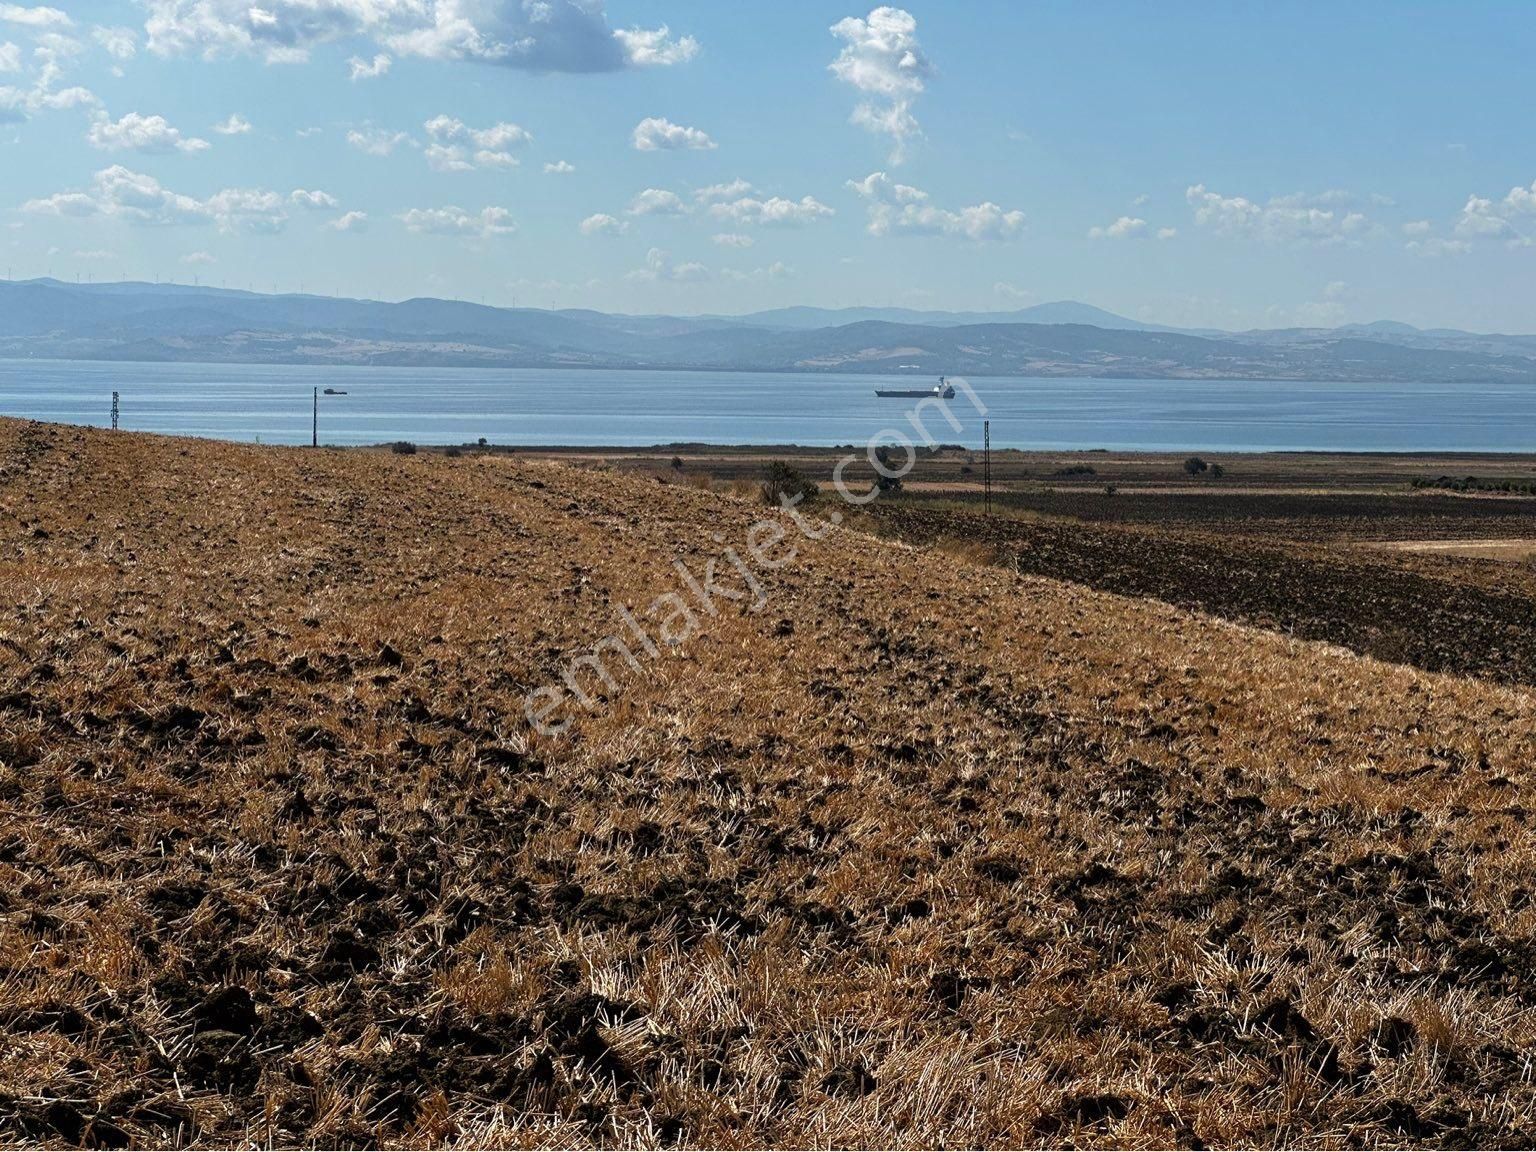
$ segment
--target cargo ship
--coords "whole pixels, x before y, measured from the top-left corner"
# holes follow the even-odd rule
[[[886,398],[930,398],[949,399],[955,397],[955,388],[942,376],[938,384],[927,390],[900,390],[896,389],[886,390],[877,389],[875,394],[879,397]]]

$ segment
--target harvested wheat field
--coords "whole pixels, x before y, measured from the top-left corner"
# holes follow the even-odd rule
[[[813,541],[788,519],[744,499],[528,461],[250,448],[0,421],[0,1138],[9,1145],[634,1146],[1530,1146],[1536,1139],[1535,909],[1536,701],[1528,689],[1395,665],[1169,607],[836,529]],[[524,701],[609,634],[630,636],[636,668],[608,647],[613,685],[583,673],[592,708],[564,697],[557,737],[530,728]],[[692,636],[651,653],[617,621],[671,592],[693,607]],[[787,531],[751,587],[730,564],[766,516]],[[682,579],[714,558],[713,617]]]

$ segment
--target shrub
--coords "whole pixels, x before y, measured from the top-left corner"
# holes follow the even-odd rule
[[[1091,476],[1096,474],[1096,470],[1092,466],[1079,464],[1066,467],[1056,470],[1053,475],[1059,477],[1084,476]]]
[[[797,497],[803,500],[814,500],[819,493],[818,485],[786,461],[776,460],[768,463],[765,468],[765,476],[760,489],[763,500],[770,505],[778,506],[785,500],[793,500]]]
[[[1104,495],[1107,497],[1113,497],[1117,491],[1117,487],[1113,484],[1107,484],[1104,489]]]
[[[672,469],[676,471],[681,471],[685,465],[680,456],[673,456],[670,462]]]
[[[394,454],[401,455],[415,455],[417,452],[417,447],[413,442],[405,441],[398,441],[391,446],[391,450]]]
[[[446,449],[444,454],[447,458],[454,459],[460,458],[463,454],[461,448],[451,446]]]
[[[1225,469],[1221,464],[1217,463],[1210,464],[1210,476],[1214,479],[1221,479],[1225,474]]]
[[[1185,472],[1192,477],[1197,476],[1207,471],[1209,467],[1205,461],[1196,455],[1186,459],[1183,466]]]

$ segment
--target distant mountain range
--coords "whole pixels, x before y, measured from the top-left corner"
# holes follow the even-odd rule
[[[132,283],[85,285],[35,280],[0,283],[0,356],[109,360],[506,367],[587,367],[1085,377],[1282,379],[1536,383],[1536,336],[1478,334],[1385,322],[1332,329],[1258,330],[1238,333],[1177,329],[1140,323],[1082,303],[1062,301],[1001,313],[961,313],[878,308],[823,309],[799,306],[740,316],[630,316],[583,310],[506,309],[425,297],[394,303],[303,295],[271,295],[193,286]]]

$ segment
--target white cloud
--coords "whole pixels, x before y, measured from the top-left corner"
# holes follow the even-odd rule
[[[847,185],[869,201],[867,230],[870,235],[917,234],[961,236],[978,242],[1009,239],[1023,231],[1027,219],[1022,211],[1006,210],[989,201],[952,211],[932,205],[926,192],[911,186],[895,183],[883,172],[874,172],[861,181],[849,181]]]
[[[36,28],[54,28],[69,27],[73,25],[72,19],[64,12],[58,9],[42,6],[28,7],[11,3],[0,3],[0,23],[9,23]]]
[[[1177,237],[1179,231],[1174,227],[1162,227],[1157,230],[1156,235],[1156,240],[1163,241],[1171,240]]]
[[[469,171],[479,168],[516,166],[519,162],[507,149],[527,145],[532,139],[531,134],[516,124],[501,122],[484,129],[470,128],[456,118],[440,115],[424,124],[429,141],[425,154],[429,165],[435,170],[449,172]]]
[[[388,54],[378,53],[370,61],[354,55],[348,60],[350,79],[354,82],[361,80],[378,78],[388,73],[392,64],[392,59]]]
[[[716,148],[715,142],[704,132],[696,128],[675,124],[664,118],[652,117],[641,120],[632,133],[633,147],[641,151],[672,150],[711,150]]]
[[[1012,302],[1021,302],[1035,298],[1035,294],[1010,282],[998,281],[993,284],[993,294]]]
[[[728,182],[698,188],[694,192],[694,199],[702,204],[722,200],[735,199],[753,193],[755,189],[751,183],[738,177]]]
[[[1446,239],[1431,236],[1423,239],[1410,240],[1405,245],[1405,249],[1417,255],[1427,257],[1454,256],[1465,255],[1471,251],[1472,245],[1468,240]]]
[[[718,233],[713,236],[711,241],[718,246],[741,248],[751,248],[755,242],[752,236],[740,233]]]
[[[655,215],[682,215],[688,212],[689,208],[676,193],[667,190],[647,188],[635,197],[626,211],[630,216]]]
[[[130,150],[145,153],[178,151],[193,153],[208,149],[210,145],[206,140],[185,136],[159,115],[145,116],[131,111],[116,122],[103,115],[93,122],[87,134],[87,140],[95,148],[105,151],[117,151]]]
[[[337,208],[339,202],[335,197],[321,190],[315,190],[296,189],[290,193],[289,199],[292,204],[310,210],[320,210]]]
[[[602,213],[597,213],[584,218],[578,226],[580,232],[584,235],[621,235],[628,230],[628,223],[608,214]]]
[[[1088,230],[1089,239],[1131,239],[1144,237],[1147,233],[1147,223],[1144,219],[1122,216],[1108,226],[1094,226]]]
[[[709,278],[708,269],[700,263],[690,262],[679,265],[674,263],[669,253],[659,248],[651,248],[647,254],[645,266],[627,274],[628,278],[637,280],[654,281],[664,280],[668,281],[689,282],[701,281]]]
[[[829,67],[834,76],[858,90],[864,97],[853,111],[852,122],[870,130],[890,135],[894,141],[891,163],[901,163],[909,139],[921,133],[912,109],[913,102],[924,90],[926,80],[933,70],[916,37],[916,19],[903,9],[878,6],[865,18],[847,17],[831,27],[832,35],[845,43],[841,52]]]
[[[613,35],[620,43],[630,64],[638,66],[669,66],[690,61],[698,54],[701,45],[691,35],[673,39],[668,26],[662,25],[659,29],[648,30],[640,29],[616,30]]]
[[[781,261],[776,261],[769,265],[746,271],[734,269],[722,269],[720,274],[723,279],[738,282],[751,282],[774,281],[792,278],[796,273],[795,269]]]
[[[64,192],[23,204],[23,212],[81,217],[98,216],[121,218],[132,223],[149,225],[214,224],[220,231],[264,233],[279,232],[287,220],[282,196],[263,189],[224,189],[203,200],[166,189],[155,178],[117,165],[95,172],[90,192]]]
[[[765,200],[749,197],[712,204],[708,210],[716,217],[742,225],[799,225],[836,214],[834,210],[810,196],[804,196],[799,202],[776,196]]]
[[[615,30],[608,23],[603,0],[266,0],[258,5],[246,0],[145,0],[150,13],[145,27],[150,49],[160,55],[195,54],[210,58],[233,54],[256,54],[273,63],[302,61],[318,43],[367,38],[389,53],[446,61],[475,61],[536,71],[587,73],[684,62],[696,56],[700,45],[691,37],[673,38],[667,28]]]
[[[181,257],[180,264],[191,266],[204,266],[216,263],[216,258],[211,254],[202,250],[189,253]]]
[[[85,48],[78,40],[46,29],[48,25],[31,21],[32,56],[38,65],[29,87],[0,86],[0,124],[23,122],[42,111],[100,107],[100,100],[87,88],[75,86],[60,89],[56,87],[65,74],[66,62]],[[8,41],[0,45],[0,72],[25,70],[21,48]],[[56,11],[51,9],[16,9],[21,12]]]
[[[371,127],[348,131],[347,141],[351,146],[367,154],[380,157],[390,156],[396,147],[410,139],[405,132],[391,132]]]
[[[892,199],[899,203],[917,203],[928,199],[927,193],[909,185],[893,182],[885,172],[877,171],[871,173],[862,180],[848,180],[845,185],[865,199]]]
[[[1270,242],[1306,242],[1324,244],[1342,243],[1360,239],[1370,230],[1370,221],[1363,213],[1321,206],[1344,204],[1349,194],[1334,190],[1315,197],[1291,196],[1274,198],[1263,204],[1241,197],[1225,197],[1206,189],[1204,185],[1193,185],[1187,189],[1186,196],[1197,226],[1208,228],[1223,236],[1261,239]]]
[[[120,61],[132,59],[137,53],[137,37],[133,29],[122,27],[113,27],[97,26],[92,29],[92,37],[101,48],[111,57]]]
[[[400,215],[400,219],[411,232],[471,236],[487,239],[511,234],[517,230],[509,211],[502,207],[487,206],[475,215],[455,206],[435,209],[412,209]]]
[[[1517,186],[1511,189],[1501,201],[1496,202],[1489,198],[1473,195],[1469,197],[1454,225],[1455,234],[1471,239],[1485,237],[1500,239],[1510,248],[1529,247],[1536,243],[1536,239],[1515,223],[1522,217],[1536,215],[1536,181],[1529,187]]]
[[[220,135],[232,136],[247,134],[252,131],[252,124],[238,114],[231,114],[226,120],[213,126],[211,130]]]
[[[545,174],[550,174],[561,175],[570,174],[575,172],[575,166],[563,160],[552,162],[546,162],[543,166],[543,170]]]
[[[1421,236],[1428,235],[1432,230],[1432,222],[1426,219],[1405,222],[1402,227],[1403,234],[1410,236]]]
[[[362,232],[367,230],[368,220],[368,213],[361,211],[350,211],[326,224],[328,229],[340,232]]]
[[[905,233],[964,237],[977,242],[1004,240],[1017,236],[1025,228],[1026,218],[1022,211],[1003,209],[998,205],[989,201],[955,211],[950,211],[926,204],[907,204],[900,207],[883,203],[871,206],[867,229],[871,235],[880,236]]]

